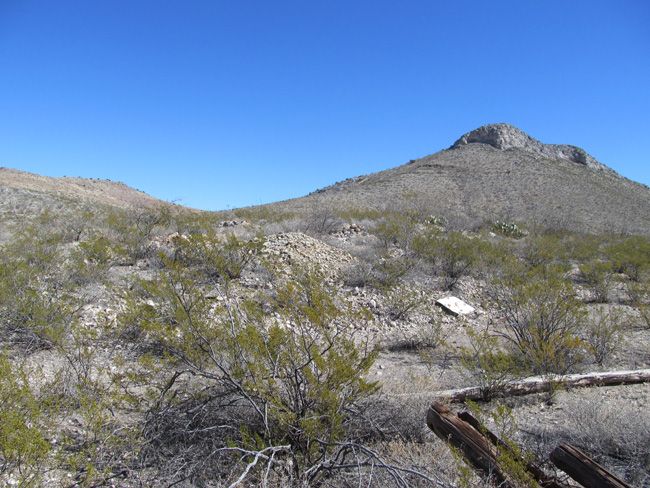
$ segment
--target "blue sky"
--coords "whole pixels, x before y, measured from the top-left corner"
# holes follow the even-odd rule
[[[158,197],[198,208],[220,209],[261,203],[298,196],[342,179],[391,167],[449,146],[461,134],[489,122],[511,122],[544,142],[577,144],[627,177],[650,184],[650,5],[649,1],[547,0],[489,1],[270,1],[0,0],[0,165],[53,176],[69,175],[117,179]]]

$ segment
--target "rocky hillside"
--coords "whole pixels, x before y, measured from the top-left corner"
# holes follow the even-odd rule
[[[142,192],[134,189],[122,183],[105,180],[68,177],[56,178],[38,175],[7,168],[0,168],[0,221],[9,222],[36,215],[45,210],[56,212],[69,211],[78,208],[91,208],[96,209],[104,207],[125,209],[132,208],[152,208],[166,203]]]
[[[650,234],[650,189],[619,175],[578,147],[567,145],[544,144],[511,125],[496,124],[482,127],[463,135],[450,148],[385,171],[349,179],[317,191],[308,196],[275,204],[278,209],[300,211],[326,207],[337,209],[401,209],[413,207],[444,217],[462,227],[472,226],[486,221],[503,220],[593,232],[611,231]]]
[[[412,209],[444,218],[454,227],[467,228],[498,220],[552,228],[563,228],[576,231],[650,234],[650,190],[647,186],[628,180],[598,161],[581,148],[569,145],[545,144],[509,124],[495,124],[481,127],[462,136],[449,148],[388,170],[345,180],[301,198],[264,205],[261,210],[306,214],[321,210],[357,212]],[[35,215],[46,209],[58,212],[79,208],[147,208],[165,204],[159,200],[123,184],[104,180],[73,178],[51,178],[0,167],[0,222],[9,222]]]

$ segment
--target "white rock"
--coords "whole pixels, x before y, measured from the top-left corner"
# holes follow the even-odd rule
[[[455,316],[468,314],[473,313],[475,309],[471,306],[462,300],[456,297],[451,296],[449,297],[442,298],[436,301],[436,305],[440,306],[447,312]]]

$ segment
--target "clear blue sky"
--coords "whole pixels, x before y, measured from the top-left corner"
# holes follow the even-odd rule
[[[351,0],[270,1],[0,0],[0,164],[41,174],[108,178],[121,181],[159,197],[199,208],[216,209],[262,203],[301,195],[341,179],[391,167],[449,146],[461,134],[489,122],[511,122],[544,142],[576,144],[629,178],[650,184],[650,2],[617,0],[415,1]]]

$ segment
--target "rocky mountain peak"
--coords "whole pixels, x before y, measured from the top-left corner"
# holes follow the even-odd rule
[[[534,138],[515,126],[503,123],[485,125],[465,134],[454,143],[450,149],[455,149],[469,144],[478,143],[489,145],[499,150],[518,149],[549,159],[562,159],[586,166],[592,169],[614,173],[614,171],[598,161],[581,148],[572,145],[554,144],[545,144]]]

